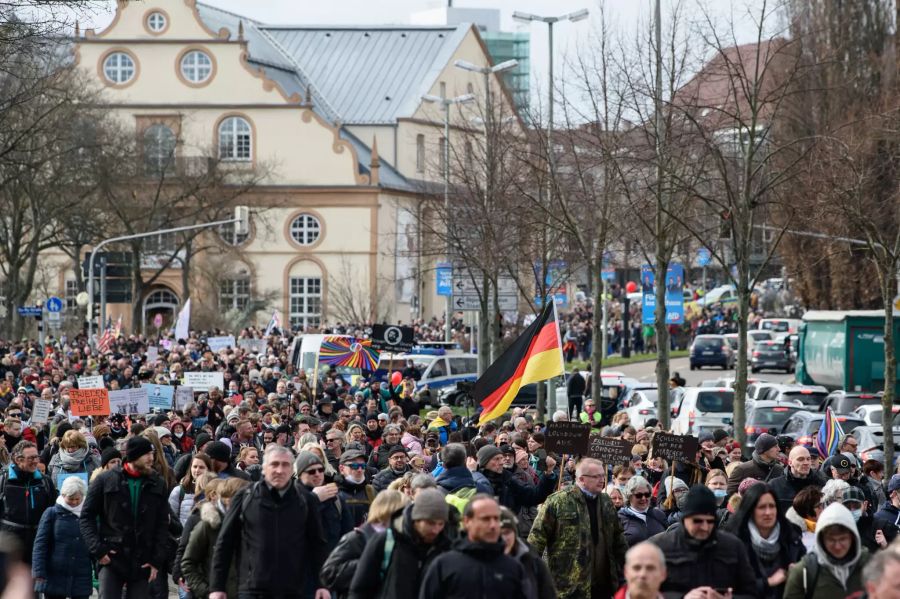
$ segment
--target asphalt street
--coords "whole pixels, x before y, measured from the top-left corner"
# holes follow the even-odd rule
[[[689,358],[678,358],[670,361],[670,377],[677,371],[687,382],[687,386],[696,386],[705,380],[734,377],[735,370],[724,370],[710,367],[699,370],[691,371],[689,365]],[[651,361],[603,369],[622,372],[628,376],[643,382],[655,382],[655,361]],[[772,372],[766,371],[758,374],[749,374],[749,379],[756,380],[784,383],[794,382],[794,375],[781,372]]]

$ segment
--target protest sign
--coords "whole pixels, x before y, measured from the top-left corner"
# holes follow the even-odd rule
[[[102,375],[97,375],[95,376],[83,376],[77,378],[78,388],[81,389],[97,389],[104,388],[105,386]]]
[[[158,410],[167,411],[172,409],[173,399],[174,399],[175,387],[167,385],[145,384],[141,386],[146,390],[149,404],[149,408]]]
[[[147,348],[147,362],[151,364],[155,362],[159,359],[159,348],[156,346],[151,346]]]
[[[264,339],[239,339],[237,342],[239,347],[251,353],[264,353],[267,348],[267,341]]]
[[[71,415],[79,417],[101,415],[105,416],[110,414],[110,404],[108,390],[104,388],[89,388],[85,389],[69,389]]]
[[[183,382],[185,386],[193,387],[194,392],[208,392],[210,388],[214,386],[221,390],[224,388],[224,376],[222,372],[185,372]]]
[[[683,436],[660,432],[655,434],[652,441],[650,455],[652,457],[660,457],[669,462],[679,461],[688,463],[692,463],[696,462],[696,454],[699,447],[698,438],[691,436]]]
[[[592,435],[590,438],[589,447],[587,454],[588,457],[595,458],[608,465],[625,463],[630,461],[632,453],[631,449],[633,444],[621,439]]]
[[[211,337],[207,338],[207,343],[211,351],[216,352],[216,353],[224,349],[232,348],[236,347],[234,335],[225,336]]]
[[[166,351],[171,351],[173,344],[174,343],[170,340],[168,339],[164,339],[159,342]]]
[[[182,410],[186,404],[193,401],[193,388],[186,386],[180,386],[175,389],[174,399],[175,401],[175,410]]]
[[[31,424],[43,424],[48,422],[50,412],[52,408],[52,402],[49,400],[37,399],[34,404],[31,420]]]
[[[110,391],[108,392],[108,401],[111,412],[129,416],[140,414],[147,414],[149,411],[149,401],[146,388],[138,388]]]
[[[588,424],[564,421],[560,422],[548,423],[545,440],[545,447],[548,452],[554,452],[562,454],[573,454],[584,455],[588,453],[590,428]]]

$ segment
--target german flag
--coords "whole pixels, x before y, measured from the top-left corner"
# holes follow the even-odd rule
[[[564,374],[564,367],[558,323],[556,318],[555,303],[551,298],[546,304],[540,315],[484,373],[475,383],[472,390],[473,397],[481,406],[483,410],[478,423],[484,423],[499,417],[506,412],[521,386],[549,379]]]

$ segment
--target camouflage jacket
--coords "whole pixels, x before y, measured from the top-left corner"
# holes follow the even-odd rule
[[[541,507],[528,538],[528,542],[538,553],[543,555],[553,576],[558,595],[562,599],[586,599],[591,597],[592,569],[594,554],[587,503],[581,490],[574,485],[550,495]],[[615,508],[607,495],[602,492],[598,497],[598,522],[602,530],[602,541],[605,545],[612,589],[618,588],[622,575],[627,545]]]

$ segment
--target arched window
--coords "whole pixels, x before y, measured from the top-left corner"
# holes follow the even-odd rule
[[[229,161],[250,161],[252,156],[252,133],[251,128],[247,120],[241,117],[233,116],[225,119],[220,123],[218,131],[218,139],[219,159]]]
[[[119,85],[123,84],[131,80],[134,76],[136,71],[134,60],[126,52],[113,52],[106,57],[103,64],[103,71],[105,76],[111,83]]]
[[[144,131],[144,142],[143,146],[146,174],[153,176],[159,176],[170,171],[173,168],[176,144],[176,137],[171,128],[162,124],[153,124]]]

